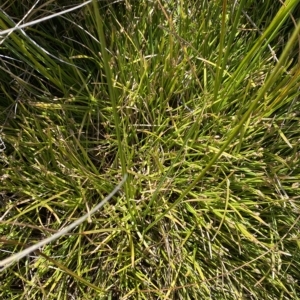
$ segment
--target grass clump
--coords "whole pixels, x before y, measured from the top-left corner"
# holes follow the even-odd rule
[[[0,199],[1,260],[57,232],[89,211],[107,195],[127,172],[128,178],[123,188],[103,209],[72,232],[45,246],[0,273],[2,298],[57,299],[300,299],[299,281],[299,178],[299,27],[296,23],[300,1],[275,2],[271,1],[124,1],[95,1],[67,13],[1,36],[0,110],[1,114]],[[25,16],[23,23],[37,20],[80,4],[76,2],[64,4],[55,2],[22,4],[6,2],[0,10],[0,27],[3,31],[13,27]]]

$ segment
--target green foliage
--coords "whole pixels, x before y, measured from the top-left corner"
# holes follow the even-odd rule
[[[241,1],[125,0],[121,1],[95,1],[65,14],[43,21],[44,17],[82,4],[78,1],[49,1],[43,4],[33,1],[6,2],[0,9],[0,30],[6,30],[13,27],[26,15],[21,24],[35,20],[40,23],[0,36],[0,183],[0,226],[1,260],[49,236],[79,218],[98,204],[128,172],[128,179],[123,189],[98,213],[71,233],[46,246],[0,273],[0,295],[4,299],[105,299],[300,299],[299,184],[299,119],[299,27],[296,23],[300,1]]]

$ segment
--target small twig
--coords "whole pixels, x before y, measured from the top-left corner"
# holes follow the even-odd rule
[[[0,135],[0,152],[3,152],[6,148],[6,146],[4,142],[1,137]]]
[[[43,18],[39,19],[23,24],[22,25],[18,24],[14,27],[9,29],[0,31],[0,35],[11,34],[11,32],[25,28],[42,22],[56,17],[67,13],[85,6],[86,5],[92,2],[94,0],[89,0],[81,4],[57,13],[47,16]]]
[[[247,13],[246,11],[242,10],[243,13],[248,20],[255,28],[259,33],[260,35],[264,34],[262,32],[255,23],[250,17]],[[278,59],[275,52],[269,43],[268,42],[268,47],[274,60],[278,63]],[[266,39],[265,40],[266,42]]]
[[[64,235],[82,223],[92,215],[98,210],[115,195],[125,182],[127,178],[127,174],[125,174],[122,180],[107,197],[106,197],[97,205],[89,212],[80,218],[64,228],[51,236],[28,248],[5,259],[1,261],[0,262],[0,268],[1,266],[0,272],[4,270],[9,267],[12,263],[16,262],[28,255],[39,248],[47,244],[52,242],[60,237]]]

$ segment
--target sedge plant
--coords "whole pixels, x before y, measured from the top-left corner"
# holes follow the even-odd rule
[[[150,0],[94,1],[4,2],[0,9],[0,234],[0,261],[13,263],[0,273],[0,296],[4,299],[175,299],[300,299],[299,184],[299,77],[299,1],[220,0],[216,1]],[[122,179],[126,173],[129,178],[101,210],[93,209]],[[70,232],[62,231],[75,222],[78,226]],[[25,249],[32,249],[23,258],[17,254]]]

